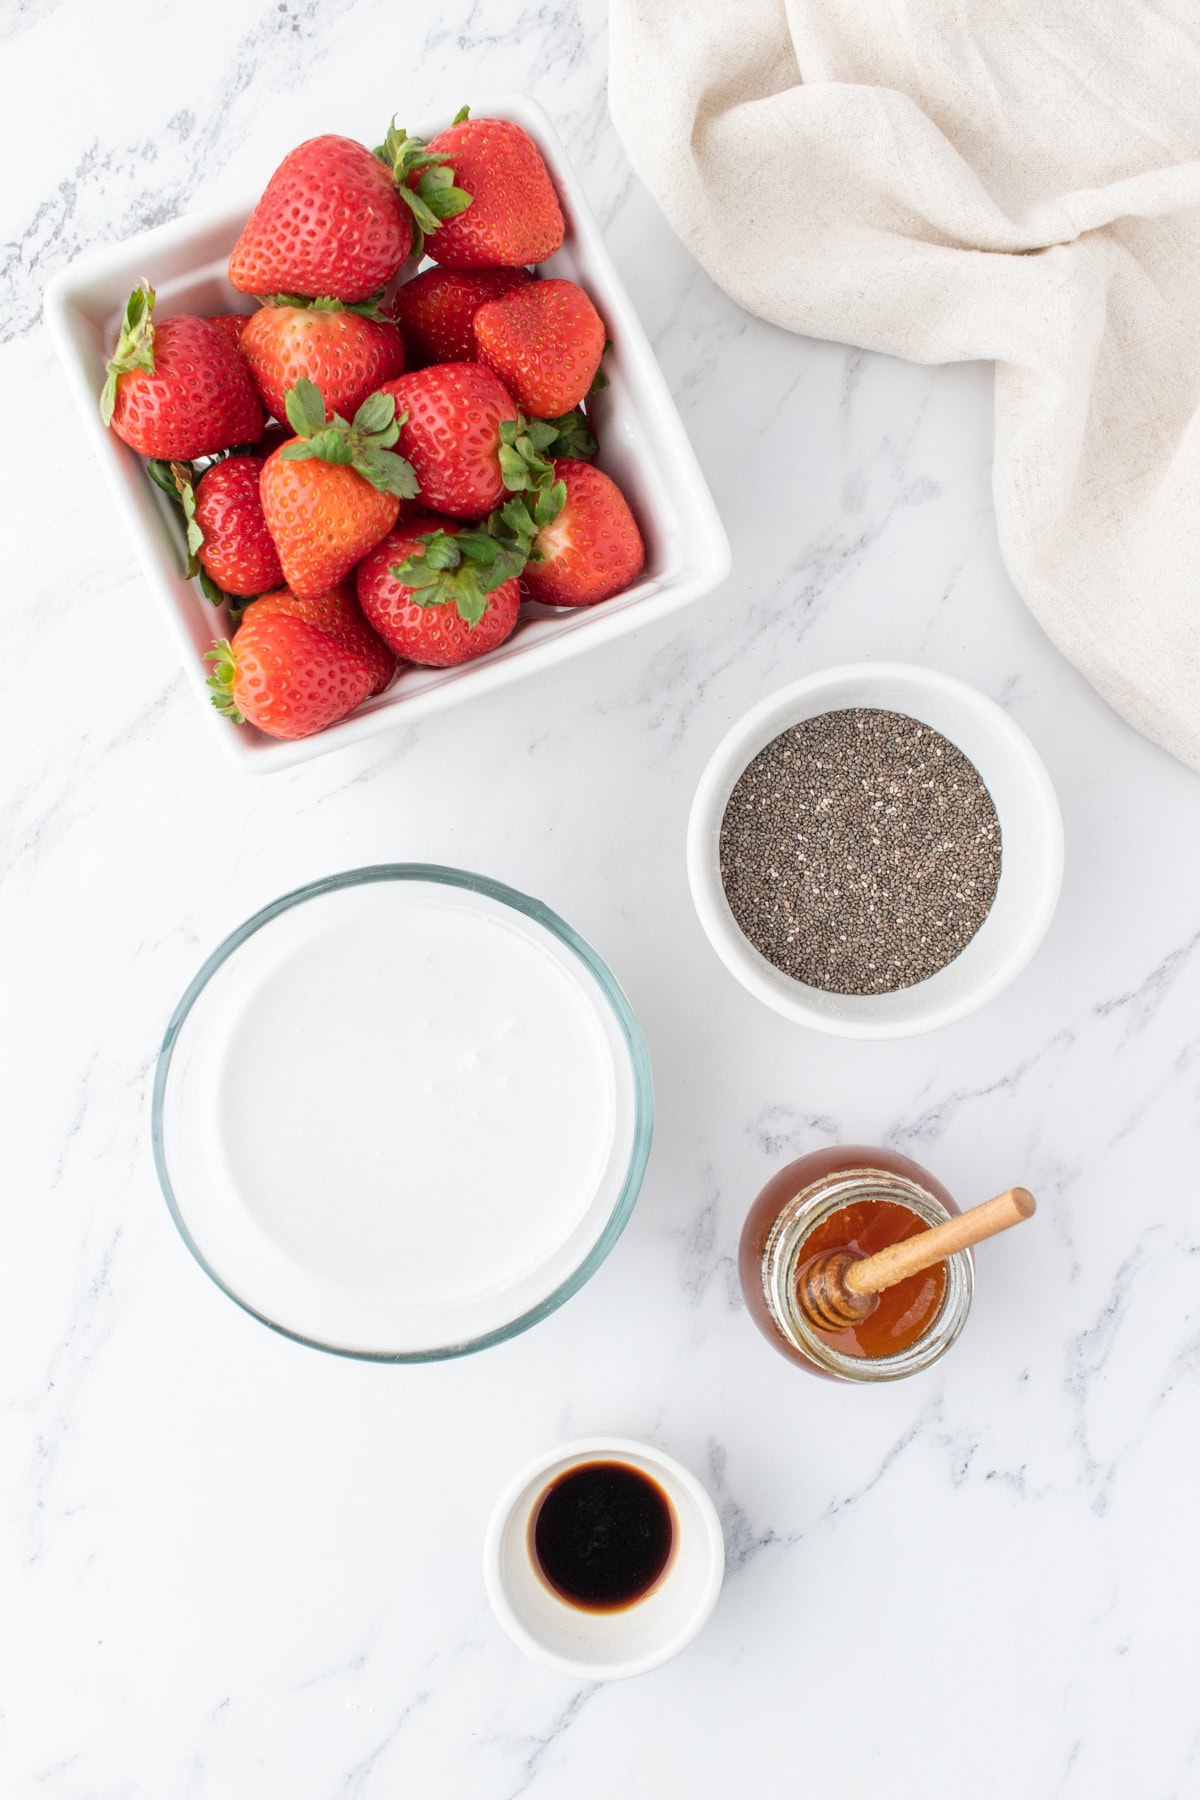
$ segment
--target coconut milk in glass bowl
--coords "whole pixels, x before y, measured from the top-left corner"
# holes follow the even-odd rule
[[[646,1047],[628,1002],[604,963],[562,920],[538,902],[483,877],[430,865],[385,865],[334,876],[276,900],[233,933],[200,970],[170,1021],[156,1076],[153,1127],[158,1174],[175,1222],[202,1267],[240,1305],[273,1328],[317,1347],[378,1360],[427,1360],[461,1354],[505,1339],[547,1315],[590,1277],[618,1238],[639,1192],[652,1132],[652,1092]]]

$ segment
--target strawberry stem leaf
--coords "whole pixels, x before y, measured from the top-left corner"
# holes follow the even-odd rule
[[[471,203],[471,196],[455,186],[453,170],[446,167],[448,160],[444,154],[429,151],[423,139],[410,136],[403,128],[397,128],[394,116],[383,143],[373,153],[392,171],[400,198],[411,210],[417,228],[426,235],[437,230],[442,220],[466,209]],[[412,175],[418,175],[416,187],[409,185]]]
[[[504,486],[511,492],[523,492],[553,477],[553,471],[541,452],[557,441],[557,426],[546,421],[526,420],[519,412],[515,420],[501,421],[499,428],[499,465]]]
[[[379,491],[395,495],[402,499],[414,498],[419,491],[419,484],[414,468],[404,457],[387,450],[366,450],[356,459],[353,466],[358,473]]]
[[[173,475],[171,462],[159,459],[150,459],[146,465],[148,477],[173,501],[178,502],[179,496]]]
[[[417,184],[416,194],[439,223],[466,210],[472,204],[472,196],[454,184],[454,171],[446,165],[434,165],[423,171]]]
[[[529,510],[526,497],[522,495],[511,499],[493,513],[487,522],[487,530],[495,535],[513,543],[527,559],[531,551],[535,534],[534,524]]]
[[[326,422],[326,411],[323,398],[317,385],[302,376],[285,395],[285,409],[288,422],[299,437],[309,438],[322,429]]]
[[[379,391],[367,397],[360,405],[351,424],[336,413],[328,421],[319,388],[303,377],[285,395],[287,417],[300,440],[281,447],[281,459],[292,461],[316,459],[338,466],[349,467],[379,491],[412,499],[420,489],[411,463],[391,449],[398,437],[400,424],[407,415],[397,419],[394,397]]]
[[[381,288],[366,300],[358,302],[346,302],[331,296],[311,297],[282,292],[257,296],[260,305],[267,307],[285,307],[323,312],[349,312],[371,319],[384,319],[379,305],[385,290]]]
[[[552,456],[588,460],[597,453],[597,442],[589,431],[583,415],[575,410],[548,422],[555,428],[556,435],[553,441],[547,448]]]
[[[222,715],[231,718],[235,724],[245,723],[244,716],[237,706],[233,696],[233,684],[237,673],[235,655],[232,645],[228,639],[222,639],[215,642],[212,650],[206,653],[205,660],[213,662],[213,670],[206,680],[212,692],[212,703]]]
[[[203,533],[195,517],[195,491],[186,465],[173,465],[173,472],[177,472],[180,499],[186,527],[187,560],[185,570],[186,577],[192,580],[200,571],[199,552],[204,542]]]
[[[420,536],[421,549],[412,551],[403,563],[389,567],[392,577],[411,590],[412,603],[422,607],[453,605],[469,628],[477,625],[487,611],[487,595],[523,572],[532,539],[528,516],[518,502],[513,504],[514,513],[522,515],[515,530],[505,516],[510,508],[497,509],[483,527],[466,527],[452,534],[440,529]]]
[[[205,569],[201,566],[199,570],[199,584],[204,595],[214,606],[219,606],[228,601],[232,605],[242,605],[241,600],[235,603],[228,594],[217,585]]]
[[[184,575],[189,579],[195,578],[200,571],[198,554],[204,543],[203,533],[195,517],[194,467],[191,463],[153,459],[147,463],[147,471],[152,481],[182,509],[185,521],[187,556]]]
[[[470,107],[464,104],[455,115],[452,121],[453,126],[467,121],[470,113]]]
[[[536,546],[538,535],[558,517],[566,503],[567,491],[565,481],[545,480],[529,491],[514,497],[488,519],[488,529],[503,535],[518,546],[525,562],[536,564],[544,559]]]
[[[609,385],[609,379],[603,368],[602,360],[588,388],[588,396],[604,391]],[[606,336],[601,353],[601,359],[613,348],[611,339]]]
[[[152,315],[157,293],[144,279],[130,294],[114,355],[107,365],[106,378],[100,398],[100,414],[105,425],[110,425],[116,402],[118,378],[122,375],[139,369],[149,373],[154,373],[154,331]]]
[[[317,299],[288,292],[278,292],[255,296],[262,307],[286,307],[304,309],[338,310],[342,303],[332,299],[321,298]]]
[[[385,434],[390,428],[393,432],[392,443],[399,432],[395,422],[395,399],[392,395],[377,391],[368,396],[359,406],[353,418],[353,429],[357,432],[372,434]]]
[[[536,491],[531,512],[532,521],[537,531],[552,523],[560,514],[566,502],[567,491],[565,482],[560,480],[548,486],[543,486]]]
[[[351,466],[354,459],[353,449],[345,432],[340,431],[333,425],[314,433],[309,440],[309,449],[312,457],[339,466]]]

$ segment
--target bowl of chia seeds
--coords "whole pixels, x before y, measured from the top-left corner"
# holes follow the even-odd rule
[[[718,746],[699,783],[688,827],[688,871],[696,911],[714,949],[741,983],[777,1012],[818,1030],[858,1038],[892,1038],[924,1032],[961,1018],[998,994],[1025,967],[1045,935],[1057,902],[1064,858],[1061,815],[1047,771],[1027,738],[995,702],[956,678],[914,665],[874,663],[838,667],[804,678],[770,695],[739,720]]]

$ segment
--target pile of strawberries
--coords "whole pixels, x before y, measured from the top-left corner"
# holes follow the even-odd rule
[[[547,167],[529,136],[508,120],[470,119],[466,109],[427,145],[393,126],[377,151],[336,135],[307,140],[277,168],[229,258],[231,285],[261,302],[257,313],[153,320],[154,290],[144,283],[132,294],[100,404],[103,416],[183,510],[190,564],[210,599],[229,603],[238,627],[212,651],[214,702],[233,719],[287,739],[327,728],[388,685],[403,662],[447,667],[491,651],[516,629],[522,597],[557,607],[589,606],[624,590],[642,571],[645,551],[635,519],[617,485],[590,460],[596,449],[582,407],[602,382],[605,326],[585,291],[566,279],[537,279],[532,269],[562,245],[565,223]]]

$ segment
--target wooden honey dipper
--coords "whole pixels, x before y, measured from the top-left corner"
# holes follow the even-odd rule
[[[1037,1210],[1034,1196],[1024,1187],[1014,1187],[929,1229],[864,1258],[849,1250],[832,1250],[814,1258],[798,1277],[796,1291],[799,1304],[810,1324],[829,1331],[843,1330],[860,1322],[877,1307],[879,1293],[960,1251],[1026,1220]]]

